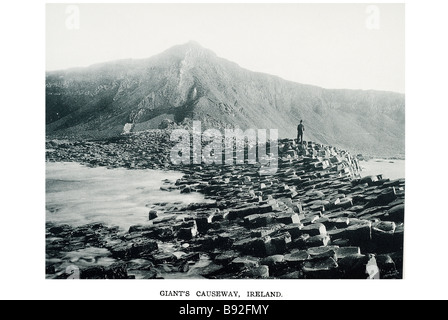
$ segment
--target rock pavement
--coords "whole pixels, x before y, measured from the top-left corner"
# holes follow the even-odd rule
[[[67,278],[67,267],[74,265],[80,267],[80,277],[105,279],[132,278],[148,279],[172,277],[227,279],[244,278],[263,279],[267,278],[310,279],[364,279],[376,272],[381,279],[401,279],[403,275],[403,254],[405,179],[391,181],[380,175],[360,178],[358,159],[343,150],[310,142],[300,145],[288,139],[279,140],[278,169],[276,175],[260,176],[258,165],[172,165],[169,160],[169,151],[172,146],[167,132],[161,130],[100,141],[47,141],[47,161],[74,161],[93,166],[122,167],[133,169],[173,169],[184,172],[184,176],[173,185],[164,188],[165,192],[179,191],[184,193],[201,192],[211,202],[192,204],[165,212],[161,209],[148,211],[148,222],[125,230],[97,223],[79,227],[46,223],[47,278]]]

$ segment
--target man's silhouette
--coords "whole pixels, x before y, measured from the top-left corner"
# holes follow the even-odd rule
[[[303,134],[305,130],[305,128],[303,124],[303,120],[300,120],[300,123],[297,128],[297,143],[303,143]]]

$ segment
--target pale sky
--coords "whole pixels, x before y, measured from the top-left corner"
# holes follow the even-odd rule
[[[57,70],[128,58],[148,58],[165,50],[172,46],[194,40],[222,57],[232,61],[247,69],[279,76],[287,80],[329,88],[337,88],[392,91],[404,93],[405,83],[405,21],[403,4],[379,4],[372,8],[365,4],[81,4],[74,8],[66,4],[47,4],[46,17],[46,71]]]

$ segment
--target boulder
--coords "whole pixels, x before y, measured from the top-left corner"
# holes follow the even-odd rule
[[[380,205],[386,205],[396,200],[397,198],[397,196],[395,187],[390,187],[388,188],[387,188],[380,193],[377,198],[377,204]]]
[[[259,266],[259,261],[257,258],[249,256],[243,256],[245,257],[240,257],[236,258],[231,262],[231,266],[237,269],[246,268],[255,268]]]
[[[176,251],[171,254],[175,257],[176,260],[183,260],[184,257],[188,256],[185,252],[181,251]]]
[[[342,162],[342,158],[337,155],[335,156],[334,156],[330,158],[330,162],[333,164],[337,164]]]
[[[133,256],[142,256],[158,249],[158,245],[156,241],[150,239],[142,238],[138,238],[133,241],[132,244],[131,252]]]
[[[94,267],[90,267],[86,268],[80,272],[80,279],[89,279],[94,280],[103,279],[107,279],[107,277],[106,268],[101,266],[92,266]]]
[[[214,279],[227,269],[226,268],[220,265],[219,265],[212,263],[204,267],[200,268],[197,269],[196,273],[201,276],[205,278],[212,279]]]
[[[404,180],[402,179],[395,179],[397,180],[392,180],[388,182],[385,182],[383,186],[386,187],[399,187],[403,182],[404,184]]]
[[[282,224],[271,224],[270,226],[258,228],[251,231],[251,237],[256,238],[267,236],[269,236],[278,231],[279,230],[283,229],[284,225]]]
[[[152,222],[154,225],[159,224],[165,224],[171,222],[174,218],[175,220],[175,215],[170,214],[170,215],[165,216],[156,218],[157,219],[153,219]]]
[[[212,213],[204,213],[199,215],[197,215],[199,216],[195,219],[198,230],[198,232],[202,233],[206,233],[211,227],[211,225],[213,221],[214,214]]]
[[[232,248],[244,254],[250,254],[252,253],[254,249],[254,245],[258,238],[246,238],[244,239],[243,239],[236,241],[232,244]]]
[[[300,224],[300,219],[298,214],[296,213],[281,213],[277,215],[275,219],[278,223],[282,223],[286,225],[293,224]]]
[[[350,218],[355,217],[355,216],[354,212],[350,211],[336,211],[338,212],[334,212],[325,214],[325,218],[326,217],[330,219],[345,218]]]
[[[221,249],[228,249],[233,245],[234,241],[234,240],[231,234],[229,233],[220,233],[222,234],[218,234],[218,236],[216,242],[217,247]]]
[[[274,214],[272,213],[266,213],[264,214],[256,214],[247,216],[244,218],[244,222],[247,227],[251,228],[255,228],[266,227],[272,222],[274,218]]]
[[[158,214],[156,210],[150,210],[148,216],[150,221],[151,220],[156,219],[158,216]]]
[[[340,204],[341,200],[341,198],[337,197],[339,198],[333,199],[332,199],[329,201],[330,203],[329,207],[332,208],[336,208],[336,206]]]
[[[394,222],[386,221],[380,221],[382,222],[377,222],[372,225],[372,240],[377,246],[378,247],[387,247],[390,242],[393,241],[393,236],[396,229],[396,226]]]
[[[309,234],[302,234],[299,238],[295,239],[290,246],[290,247],[295,248],[302,250],[307,249],[307,241],[310,237]]]
[[[299,250],[301,251],[297,251],[290,253],[292,254],[286,254],[284,257],[284,261],[290,266],[294,266],[301,265],[306,261],[310,259],[310,257],[307,251],[305,250]]]
[[[394,201],[388,204],[389,207],[392,208],[398,205],[405,204],[405,200],[404,197],[402,198],[398,198]]]
[[[270,266],[268,267],[272,267],[279,264],[283,264],[285,261],[285,257],[282,255],[271,255],[273,256],[269,256],[260,260],[260,264]]]
[[[294,202],[293,208],[292,208],[295,213],[299,214],[299,217],[304,214],[303,207],[302,208],[302,203],[300,202],[296,202],[295,204]]]
[[[277,253],[277,249],[273,244],[271,238],[268,236],[265,237],[257,238],[254,243],[253,248],[253,255],[259,257],[265,257],[271,255],[273,255]]]
[[[283,229],[283,231],[288,232],[293,240],[298,238],[303,234],[301,230],[302,230],[303,226],[302,224],[292,224],[285,226]]]
[[[124,260],[129,260],[145,256],[158,249],[158,245],[156,241],[150,239],[142,238],[137,238],[132,241],[128,242],[123,242],[114,246],[110,250],[113,257]]]
[[[341,247],[345,247],[350,246],[349,240],[347,239],[336,239],[331,241],[332,245],[335,245]]]
[[[364,219],[364,220],[383,219],[389,207],[385,206],[374,206],[361,211],[358,215],[358,217]]]
[[[310,247],[314,247],[327,246],[330,242],[330,237],[326,235],[325,236],[319,235],[317,235],[309,238],[305,241],[305,245],[308,249]]]
[[[141,232],[146,232],[154,230],[154,226],[152,225],[134,225],[129,228],[128,233]]]
[[[397,271],[394,260],[388,255],[386,254],[376,255],[376,260],[378,267],[380,271],[380,274],[382,278],[387,277],[387,275],[391,275],[395,276]]]
[[[286,263],[283,255],[274,255],[265,258],[260,261],[260,264],[268,266],[271,273],[275,273],[279,272],[285,268],[286,267]]]
[[[244,254],[251,255],[259,257],[264,257],[275,253],[275,247],[271,243],[271,238],[268,236],[258,238],[248,238],[240,240],[234,243],[232,247],[237,250]]]
[[[117,262],[105,268],[106,274],[106,279],[128,279],[128,275],[126,263],[122,262]],[[81,274],[81,279],[82,277],[82,272]]]
[[[309,208],[313,211],[324,211],[329,210],[332,205],[329,200],[315,200],[310,203],[311,207]]]
[[[303,272],[300,270],[296,271],[292,270],[287,270],[287,272],[279,275],[278,276],[279,279],[303,279]]]
[[[307,249],[311,247],[315,247],[326,246],[331,243],[330,242],[330,237],[326,235],[325,236],[319,235],[311,237],[307,234],[304,234],[297,239],[293,241],[290,245],[291,248],[296,248],[302,250]]]
[[[250,215],[255,214],[261,214],[265,213],[272,212],[274,209],[273,205],[268,204],[264,205],[259,205],[261,206],[253,205],[237,209],[231,210],[227,216],[229,220],[234,220],[238,218],[243,218]]]
[[[360,180],[359,181],[360,185],[361,184],[367,183],[370,186],[374,185],[379,179],[378,180],[378,176],[376,176],[370,175],[372,176],[368,176],[364,177]]]
[[[309,248],[307,251],[311,259],[317,259],[328,258],[330,257],[337,261],[336,255],[336,251],[340,248],[336,246],[320,246],[322,247],[317,247]]]
[[[367,263],[366,268],[366,272],[368,275],[368,279],[380,279],[381,273],[380,275],[380,270],[377,264],[377,261],[374,255],[369,255],[370,259]]]
[[[198,230],[197,226],[196,221],[190,221],[190,222],[182,224],[177,234],[177,237],[182,240],[190,240],[197,236],[198,234]]]
[[[340,208],[347,209],[353,206],[353,199],[348,197],[346,198],[341,199],[339,203],[335,204],[335,208]]]
[[[377,253],[388,253],[403,250],[404,234],[402,225],[396,227],[395,223],[391,222],[382,222],[375,225],[377,226],[372,228],[372,244],[376,247],[372,250]]]
[[[304,263],[302,268],[305,278],[310,279],[333,279],[338,277],[338,264],[333,258],[329,257],[329,258],[313,260],[311,261],[307,261]]]
[[[325,225],[318,223],[313,224],[313,223],[300,229],[300,233],[303,234],[307,234],[311,236],[313,236],[320,235],[325,236],[327,233]]]
[[[145,232],[142,232],[142,236],[151,239],[157,239],[163,241],[169,241],[174,239],[175,238],[175,234],[172,226],[155,226],[154,227]]]
[[[401,205],[397,205],[387,211],[386,216],[388,220],[396,222],[404,222],[404,214],[405,208],[404,204],[399,204]]]
[[[336,251],[336,256],[337,260],[343,259],[344,258],[350,255],[360,255],[361,253],[361,251],[359,247],[339,247]]]
[[[330,220],[331,226],[336,228],[340,229],[348,227],[350,223],[350,219],[346,217],[338,217],[340,218],[332,219]]]
[[[328,235],[332,240],[333,241],[340,239],[344,239],[345,237],[345,230],[346,228],[342,229],[335,229],[328,231]]]
[[[307,215],[302,218],[301,219],[301,223],[306,226],[308,226],[310,224],[316,223],[316,222],[320,217],[321,213],[319,212],[315,212],[312,214]]]
[[[332,227],[334,226],[330,223],[330,219],[328,217],[322,216],[324,217],[321,217],[315,220],[314,223],[319,223],[324,224],[327,230],[334,228]]]
[[[389,252],[403,252],[404,242],[404,227],[402,224],[398,226],[397,227],[394,233],[393,242],[391,246],[392,250]]]
[[[351,254],[353,255],[348,255],[343,258],[338,260],[339,267],[342,273],[342,278],[347,279],[367,279],[368,277],[367,269],[366,268],[370,258],[368,255],[356,254]]]
[[[259,279],[268,278],[269,276],[269,267],[265,265],[262,265],[257,267],[251,268],[243,272],[241,276],[244,278],[255,279]]]
[[[315,221],[315,223],[320,223],[324,224],[327,230],[331,230],[335,228],[344,228],[348,227],[350,219],[345,217],[335,218],[337,219],[331,219],[326,216],[323,216]]]
[[[72,231],[72,227],[68,225],[65,224],[63,225],[54,226],[48,229],[49,232],[55,235],[59,235],[70,232]]]
[[[368,221],[364,219],[352,218],[350,218],[349,225],[350,226],[361,225],[367,223]]]
[[[393,234],[394,233],[396,229],[396,225],[394,222],[388,221],[380,221],[372,224],[372,230],[376,230],[384,232]]]
[[[287,232],[285,232],[281,234],[271,238],[271,244],[274,246],[276,255],[277,254],[282,254],[288,251],[288,247],[292,240],[291,235]]]
[[[226,251],[219,255],[215,257],[214,262],[221,265],[227,265],[238,257],[239,255],[236,251],[230,250],[228,251]]]
[[[197,245],[197,250],[204,251],[208,252],[213,250],[217,247],[216,243],[218,238],[216,235],[212,235],[206,234],[208,235],[203,235],[194,239],[194,244]]]
[[[388,254],[391,258],[394,261],[397,272],[398,273],[396,277],[398,279],[402,279],[403,277],[403,250]]]
[[[178,259],[179,261],[192,262],[196,262],[200,260],[200,253],[196,252],[193,252],[183,255],[179,258]],[[173,254],[175,254],[174,252]]]
[[[312,199],[316,199],[315,200],[324,198],[325,196],[325,194],[321,191],[312,189],[304,194]]]
[[[183,194],[188,194],[192,192],[192,191],[191,187],[187,186],[185,186],[185,187],[181,189],[180,193]]]
[[[368,244],[368,243],[371,239],[371,222],[367,221],[364,222],[364,223],[351,226],[345,229],[345,238],[348,239],[350,244],[356,246],[362,246]]]
[[[52,275],[56,273],[56,270],[55,265],[48,265],[50,266],[46,266],[45,273],[47,275]]]

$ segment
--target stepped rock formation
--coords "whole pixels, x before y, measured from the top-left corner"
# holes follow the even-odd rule
[[[183,45],[175,46],[156,56],[141,60],[125,60],[95,65],[90,67],[50,72],[46,73],[46,134],[51,137],[86,138],[106,138],[120,135],[124,132],[135,132],[166,127],[168,124],[187,125],[193,120],[201,120],[203,128],[223,128],[227,127],[279,129],[279,137],[295,137],[298,120],[304,119],[306,128],[305,139],[331,145],[357,153],[376,156],[404,156],[405,135],[405,100],[403,94],[387,92],[352,90],[333,90],[290,82],[275,76],[249,71],[240,67],[236,64],[219,57],[196,43],[192,42]]]
[[[405,179],[391,180],[381,176],[358,177],[359,169],[357,159],[344,150],[311,142],[297,146],[294,141],[286,139],[279,140],[279,168],[275,175],[261,176],[257,165],[172,165],[166,158],[173,143],[169,141],[169,132],[159,130],[102,141],[48,141],[47,161],[75,161],[93,166],[124,167],[135,169],[156,168],[168,168],[182,171],[184,176],[168,187],[160,188],[166,192],[203,193],[209,202],[170,206],[163,202],[150,204],[147,220],[126,230],[97,223],[76,227],[46,223],[46,275],[48,279],[67,278],[66,266],[75,262],[80,266],[80,278],[99,279],[135,278],[144,279],[181,277],[221,279],[248,278],[329,279],[364,279],[368,277],[386,279],[399,279],[403,277],[404,215]]]

